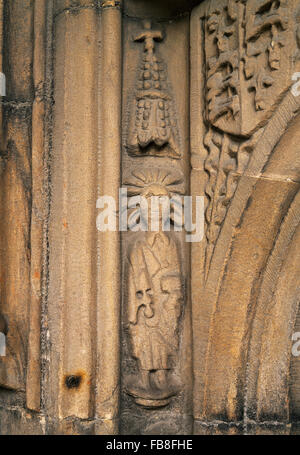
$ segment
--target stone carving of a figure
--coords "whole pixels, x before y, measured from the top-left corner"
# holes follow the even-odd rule
[[[164,232],[162,228],[162,214],[161,207],[159,207],[159,223],[157,231],[149,230],[141,235],[134,243],[128,254],[128,303],[127,307],[130,339],[133,357],[137,360],[139,376],[131,377],[127,385],[127,390],[129,394],[134,396],[137,403],[146,406],[165,406],[169,401],[170,397],[178,391],[179,385],[172,373],[179,347],[179,335],[178,330],[182,307],[183,294],[182,289],[182,277],[178,246],[171,233]],[[151,205],[150,200],[152,196],[170,198],[170,193],[167,187],[156,182],[145,186],[140,194],[148,201],[148,214],[141,210],[141,217],[148,218],[149,223]]]

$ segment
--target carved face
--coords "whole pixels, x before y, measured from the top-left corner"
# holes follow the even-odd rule
[[[182,221],[182,196],[184,192],[183,177],[181,173],[177,172],[166,172],[164,169],[152,168],[151,167],[144,170],[134,170],[125,180],[125,184],[129,186],[128,195],[131,197],[140,196],[143,198],[139,202],[139,207],[133,205],[134,212],[130,215],[135,223],[141,223],[144,231],[151,228],[151,197],[159,199],[160,205],[155,200],[152,208],[152,214],[156,222],[155,231],[162,231],[162,220],[166,223],[170,221],[174,221],[174,225],[179,225],[179,220]],[[157,229],[157,219],[159,222],[159,226]]]
[[[145,197],[148,204],[147,211],[146,213],[146,208],[141,207],[141,214],[143,221],[147,221],[149,226],[151,222],[152,216],[159,220],[159,230],[163,229],[162,228],[162,222],[164,213],[164,200],[167,205],[170,199],[169,193],[166,188],[159,184],[155,184],[155,183],[145,188],[141,193],[141,196]],[[161,198],[162,204],[154,204],[151,199],[155,197]]]

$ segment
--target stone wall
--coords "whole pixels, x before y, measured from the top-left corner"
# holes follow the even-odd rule
[[[0,260],[0,331],[6,335],[6,355],[0,358],[0,434],[298,434],[300,419],[300,359],[298,355],[300,277],[299,200],[300,168],[299,140],[300,0],[153,0],[75,0],[1,0],[0,5],[0,71],[6,75],[7,91],[0,108],[1,185]],[[131,197],[163,196],[172,203],[169,218],[172,231],[137,232],[126,229],[98,232],[97,222],[101,208],[97,202],[102,195],[116,201],[117,220],[122,219],[121,187]],[[204,200],[204,239],[191,243],[176,221],[176,201],[190,195]],[[131,220],[149,221],[148,210],[130,211]]]

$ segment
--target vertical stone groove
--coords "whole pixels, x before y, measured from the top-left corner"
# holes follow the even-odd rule
[[[26,388],[27,398],[27,405],[29,409],[39,410],[40,404],[40,340],[41,318],[41,295],[42,273],[43,251],[43,231],[45,204],[44,191],[44,126],[45,104],[44,95],[45,73],[45,36],[46,4],[46,0],[40,0],[34,2],[34,42],[33,71],[35,98],[33,103],[32,122],[32,202],[31,225],[31,297],[29,314],[30,322],[27,374]]]
[[[119,412],[120,355],[120,235],[117,228],[117,232],[104,232],[98,233],[98,246],[100,253],[98,268],[97,329],[98,348],[96,385],[97,389],[96,410],[96,417],[108,422],[108,426],[113,433],[117,431],[116,422]],[[122,65],[121,12],[119,8],[102,8],[101,13],[100,37],[101,43],[100,84],[100,144],[99,195],[112,196],[118,206],[119,196],[121,156],[121,89]]]

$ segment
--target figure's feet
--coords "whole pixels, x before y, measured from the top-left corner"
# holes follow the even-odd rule
[[[138,374],[138,375],[130,375],[127,381],[126,388],[129,394],[136,397],[146,397],[151,396],[150,372],[146,370],[140,370]]]
[[[137,404],[146,408],[158,408],[166,406],[170,403],[171,397],[179,393],[181,386],[175,379],[169,370],[159,370],[151,372],[146,370],[139,370],[139,375],[131,375],[128,379],[126,385],[126,392],[134,398]]]
[[[140,373],[140,379],[139,384],[141,389],[145,391],[149,391],[151,389],[150,380],[150,371],[146,370],[141,370]]]
[[[155,385],[159,390],[166,390],[168,386],[167,379],[167,370],[158,370],[153,373],[153,377]]]

